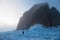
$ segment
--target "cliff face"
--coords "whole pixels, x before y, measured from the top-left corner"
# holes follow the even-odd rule
[[[43,3],[41,4],[37,4],[33,6],[30,10],[24,13],[22,17],[21,17],[17,27],[17,30],[20,30],[29,29],[31,25],[36,24],[42,24],[47,27],[50,26],[60,25],[60,15],[58,11],[55,7],[53,7],[50,9],[48,4],[47,3]]]
[[[60,14],[56,8],[54,7],[53,6],[50,10],[51,15],[50,13],[51,17],[50,15],[51,19],[51,22],[52,26],[60,25]]]

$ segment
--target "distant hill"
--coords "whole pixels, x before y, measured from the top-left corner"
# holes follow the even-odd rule
[[[49,27],[53,26],[60,25],[60,14],[58,10],[54,7],[49,8],[49,7],[48,3],[43,3],[39,4],[35,4],[30,10],[26,11],[20,19],[20,20],[17,26],[17,30],[22,30],[27,29],[31,28],[29,27],[35,24],[41,24],[47,27],[51,26]]]

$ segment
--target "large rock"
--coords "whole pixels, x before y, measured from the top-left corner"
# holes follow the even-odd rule
[[[50,15],[51,19],[51,25],[53,26],[60,25],[60,14],[56,8],[54,7],[53,6],[50,10],[50,13],[51,17]]]
[[[30,10],[24,13],[22,17],[21,17],[17,27],[17,30],[20,30],[29,29],[31,25],[36,24],[42,24],[47,27],[50,26],[60,25],[60,15],[58,11],[55,7],[53,7],[50,9],[48,4],[47,3],[43,3],[41,4],[37,4],[33,6]]]

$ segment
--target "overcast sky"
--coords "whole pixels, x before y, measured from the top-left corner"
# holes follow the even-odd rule
[[[24,12],[28,10],[35,4],[48,2],[50,6],[55,6],[60,12],[60,0],[48,0],[50,1],[46,0],[0,0],[0,30],[1,32],[6,31],[8,31],[15,30],[18,23],[19,19],[23,14]]]

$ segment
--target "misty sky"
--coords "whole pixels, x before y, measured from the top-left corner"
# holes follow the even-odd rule
[[[24,12],[28,10],[35,4],[48,2],[51,8],[51,6],[52,6],[56,7],[60,12],[60,0],[48,0],[50,1],[46,0],[0,0],[0,32],[7,31],[15,30],[18,23],[19,19],[23,14]]]

